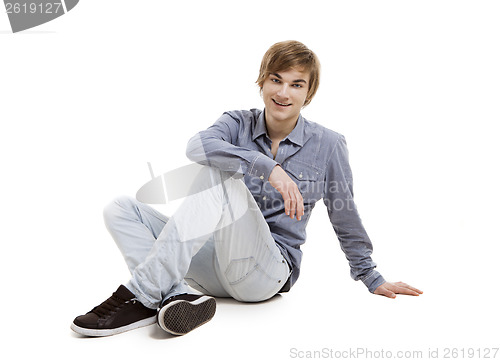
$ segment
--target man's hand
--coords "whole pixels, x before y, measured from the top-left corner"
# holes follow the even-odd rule
[[[285,208],[285,212],[289,217],[293,219],[295,214],[299,222],[304,214],[304,210],[303,199],[297,185],[279,165],[274,167],[274,168],[269,177],[269,182],[283,197]]]
[[[403,294],[408,295],[417,296],[423,293],[422,291],[407,284],[402,282],[391,283],[386,281],[385,283],[379,286],[374,292],[374,294],[382,295],[392,299],[396,298],[396,294]]]

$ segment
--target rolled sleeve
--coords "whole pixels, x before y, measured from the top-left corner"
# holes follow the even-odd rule
[[[259,154],[252,162],[248,170],[248,175],[260,178],[262,180],[267,181],[271,173],[274,168],[279,163],[265,155]]]
[[[381,285],[386,282],[382,275],[377,271],[376,270],[372,270],[367,276],[361,279],[362,281],[371,293],[375,293],[373,292]]]

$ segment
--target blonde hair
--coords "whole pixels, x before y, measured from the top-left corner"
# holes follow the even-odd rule
[[[287,70],[291,68],[302,68],[301,71],[308,71],[310,74],[309,87],[304,106],[308,105],[316,93],[319,86],[320,70],[320,65],[319,60],[313,51],[300,42],[291,40],[276,43],[270,47],[263,57],[258,78],[256,82],[262,91],[263,85],[269,74]]]

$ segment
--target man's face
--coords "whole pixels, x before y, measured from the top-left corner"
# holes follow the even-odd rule
[[[296,122],[302,107],[306,99],[309,87],[310,74],[300,69],[290,68],[289,70],[271,73],[264,82],[262,89],[262,94],[265,106],[265,114],[267,122],[280,123]]]

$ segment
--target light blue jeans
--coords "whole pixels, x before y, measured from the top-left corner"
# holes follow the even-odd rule
[[[205,294],[217,297],[231,297],[240,301],[253,302],[266,300],[278,293],[289,277],[290,269],[271,235],[269,228],[252,195],[242,180],[233,178],[215,168],[203,167],[193,182],[190,195],[186,197],[172,217],[168,218],[153,208],[130,197],[118,197],[104,209],[104,217],[107,228],[118,246],[132,275],[126,287],[133,292],[141,303],[150,308],[156,308],[164,300],[174,295],[189,292],[188,285]]]

